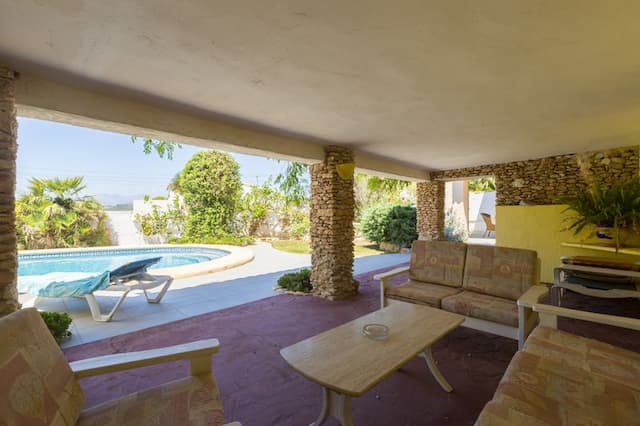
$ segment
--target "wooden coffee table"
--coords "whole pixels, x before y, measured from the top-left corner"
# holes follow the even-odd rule
[[[465,320],[462,316],[430,307],[397,301],[393,301],[389,306],[285,348],[279,352],[290,366],[301,375],[323,387],[323,401],[321,413],[312,426],[320,426],[330,414],[341,421],[342,425],[352,425],[350,398],[361,396],[385,378],[419,354],[424,357],[431,372],[444,391],[451,392],[452,388],[438,369],[432,357],[431,346],[439,339],[460,325]],[[371,339],[363,335],[362,330],[363,326],[370,323],[384,324],[390,328],[388,339],[380,341]]]

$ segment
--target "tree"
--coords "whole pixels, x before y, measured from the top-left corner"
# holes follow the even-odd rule
[[[267,182],[259,186],[252,184],[242,198],[242,208],[241,215],[245,233],[249,235],[255,236],[261,227],[267,223],[270,212],[278,216],[282,209],[284,202],[284,197],[278,191],[271,187],[270,183]]]
[[[469,191],[480,192],[488,192],[496,190],[495,177],[488,177],[486,178],[480,178],[468,181],[468,187]]]
[[[238,163],[227,153],[215,151],[202,151],[195,154],[186,164],[179,177],[179,184],[188,210],[185,228],[185,235],[189,238],[196,239],[225,237],[237,234],[237,227],[235,221],[240,201],[242,188]]]
[[[169,160],[173,160],[173,154],[176,148],[182,149],[182,145],[177,143],[159,140],[155,140],[150,138],[141,138],[143,142],[143,149],[144,153],[148,155],[155,151],[161,159],[166,155]],[[138,140],[138,136],[131,136],[131,141],[135,144]]]
[[[300,206],[306,203],[309,198],[309,168],[306,164],[294,162],[290,162],[283,173],[279,174],[275,179],[275,184],[278,185],[283,194],[288,205]]]
[[[18,238],[18,244],[21,248],[30,249],[65,247],[81,247],[101,245],[106,245],[110,243],[106,220],[106,215],[102,205],[92,197],[80,197],[79,193],[85,188],[82,177],[73,177],[62,179],[58,178],[48,179],[31,178],[29,192],[18,199],[16,203],[16,231]]]

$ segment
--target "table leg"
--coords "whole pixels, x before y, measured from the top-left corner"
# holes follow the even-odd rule
[[[428,346],[421,355],[425,359],[428,366],[432,374],[436,380],[440,385],[446,392],[451,392],[453,389],[451,385],[447,381],[438,368],[434,360],[432,355],[431,346]]]
[[[351,399],[349,396],[341,394],[327,388],[322,387],[323,395],[323,400],[321,412],[317,420],[309,426],[321,426],[329,416],[332,416],[339,420],[342,426],[353,426],[350,403]]]

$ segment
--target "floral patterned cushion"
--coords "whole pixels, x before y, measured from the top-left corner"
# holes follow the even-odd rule
[[[497,247],[477,245],[469,245],[467,249],[466,263],[464,273],[463,288],[477,292],[510,299],[515,301],[531,286],[535,284],[537,265],[537,253],[531,250],[501,247]]]
[[[484,408],[476,423],[479,426],[545,425],[554,426],[585,425],[640,425],[640,392],[638,388],[637,373],[639,354],[590,339],[539,326],[530,336],[523,350],[515,355],[503,377],[493,398]],[[630,378],[622,378],[622,374],[625,365],[630,367]]]
[[[397,286],[388,287],[385,292],[386,297],[393,299],[414,303],[423,304],[438,308],[441,308],[441,300],[445,297],[459,293],[462,289],[410,280],[405,283]]]
[[[74,425],[80,413],[84,400],[82,391],[58,345],[53,338],[37,310],[32,308],[20,310],[0,320],[0,390],[0,424],[15,425]]]
[[[635,389],[640,392],[640,353],[630,351],[599,341],[582,337],[577,335],[546,327],[537,327],[527,340],[524,349],[528,352],[548,359],[552,359],[560,363],[567,363],[573,366],[578,367],[593,374]]]
[[[101,404],[83,411],[78,422],[79,426],[135,426],[139,425],[170,426],[176,425],[193,426],[216,426],[224,424],[222,405],[217,385],[214,379],[209,375],[203,375],[184,378],[152,389],[129,395],[123,398]]]
[[[474,292],[464,291],[458,294],[444,298],[441,303],[443,309],[452,312],[467,316],[516,327],[518,326],[518,315],[517,304],[512,300]]]
[[[410,266],[410,278],[413,280],[445,285],[453,287],[461,287],[462,283],[466,252],[466,244],[446,241],[432,241],[418,240],[413,242]]]

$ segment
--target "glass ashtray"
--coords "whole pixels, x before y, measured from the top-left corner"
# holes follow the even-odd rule
[[[367,337],[374,340],[384,340],[388,338],[389,332],[389,328],[385,325],[372,323],[364,325],[362,329],[362,333]]]

